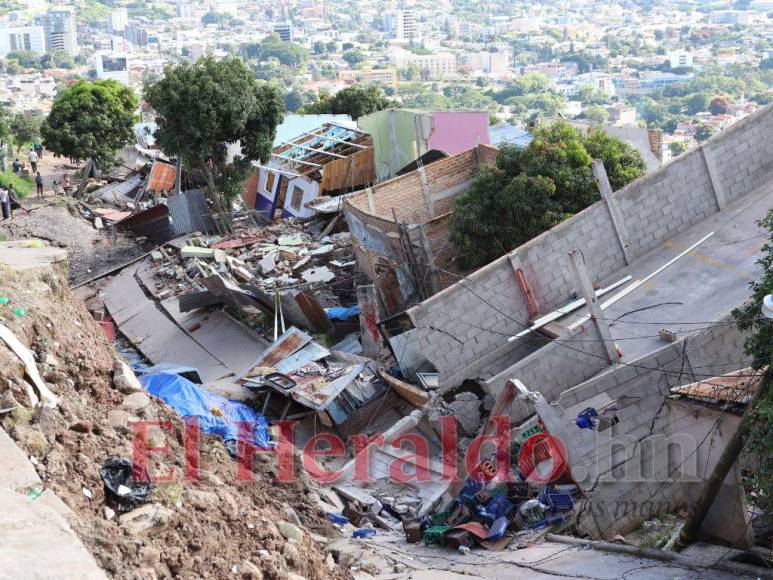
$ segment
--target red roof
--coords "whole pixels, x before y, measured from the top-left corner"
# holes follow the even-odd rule
[[[156,192],[162,192],[166,193],[171,192],[174,188],[176,176],[176,167],[173,165],[156,160],[153,164],[147,182],[147,189]]]

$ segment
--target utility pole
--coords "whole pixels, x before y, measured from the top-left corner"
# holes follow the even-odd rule
[[[751,429],[757,403],[765,396],[773,381],[773,371],[770,366],[763,374],[758,388],[749,402],[738,428],[723,451],[695,506],[684,525],[674,546],[674,551],[680,551],[694,542],[724,480],[743,449]]]

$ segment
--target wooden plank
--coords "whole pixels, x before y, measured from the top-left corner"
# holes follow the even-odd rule
[[[429,394],[420,388],[400,380],[390,375],[383,369],[379,369],[378,373],[381,378],[402,398],[413,405],[419,408],[427,404],[431,398]]]

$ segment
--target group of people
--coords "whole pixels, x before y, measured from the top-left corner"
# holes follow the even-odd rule
[[[29,151],[27,156],[32,172],[35,176],[34,179],[36,186],[36,193],[38,198],[44,198],[44,183],[43,178],[38,170],[38,162],[43,156],[43,149],[42,145],[36,143]],[[55,195],[63,194],[68,196],[71,192],[71,185],[69,176],[65,174],[61,182],[53,181],[53,189]],[[12,164],[14,174],[22,172],[24,165],[17,157]]]
[[[16,193],[11,186],[7,187],[0,185],[0,212],[3,221],[13,217],[13,211],[20,209],[24,209],[20,203]]]

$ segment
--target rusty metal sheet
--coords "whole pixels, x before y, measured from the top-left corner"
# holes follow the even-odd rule
[[[257,359],[248,370],[242,373],[238,378],[243,379],[251,374],[256,367],[275,367],[284,360],[293,354],[312,340],[312,337],[295,327],[291,327],[272,344],[259,355]]]
[[[146,189],[150,191],[168,193],[174,189],[176,177],[176,166],[157,160],[153,164],[147,180],[147,185]]]
[[[341,434],[347,437],[362,432],[369,423],[377,416],[382,414],[390,409],[397,407],[401,400],[395,393],[390,390],[384,395],[379,394],[370,401],[349,415],[345,421],[338,426]]]
[[[316,332],[324,333],[332,331],[333,326],[326,313],[312,292],[305,290],[300,292],[295,296],[295,300],[302,313],[308,321],[312,330]]]

